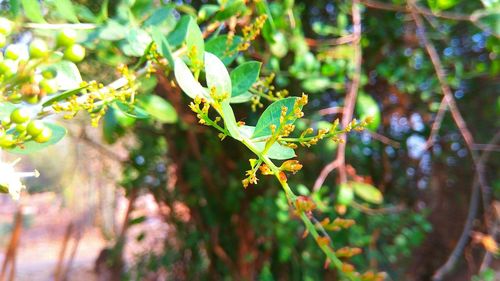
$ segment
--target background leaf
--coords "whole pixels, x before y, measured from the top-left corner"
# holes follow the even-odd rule
[[[238,36],[234,36],[231,41],[228,39],[227,35],[222,35],[209,40],[205,45],[205,50],[215,55],[221,59],[226,66],[232,63],[238,54],[237,46],[242,42],[242,38]]]
[[[356,195],[358,196],[369,203],[380,204],[383,202],[383,196],[381,192],[375,187],[369,184],[361,182],[349,182],[349,184],[353,189]]]
[[[75,23],[79,22],[76,14],[75,9],[71,1],[69,0],[57,0],[53,2],[57,10],[61,16],[62,17],[70,22]]]
[[[259,76],[261,66],[261,62],[251,61],[250,62],[246,62],[240,65],[232,71],[230,75],[231,79],[232,88],[232,92],[231,96],[235,97],[245,93],[256,81]]]
[[[174,108],[169,102],[162,98],[156,95],[149,94],[143,96],[139,99],[139,103],[144,109],[148,113],[157,120],[162,123],[175,123],[178,118],[177,113]]]
[[[38,23],[43,23],[46,21],[45,20],[42,13],[42,8],[40,2],[37,0],[22,0],[21,2],[25,15],[30,21]]]

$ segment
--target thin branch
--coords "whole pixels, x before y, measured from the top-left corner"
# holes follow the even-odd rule
[[[440,18],[453,20],[464,21],[469,21],[474,22],[476,18],[471,15],[467,15],[449,12],[434,12],[428,9],[419,6],[415,6],[414,12],[424,15]],[[385,3],[377,1],[371,0],[361,0],[359,1],[367,7],[372,8],[383,10],[394,11],[399,12],[410,13],[413,11],[408,7],[402,6],[389,3]]]
[[[331,107],[323,109],[322,109],[318,111],[318,114],[323,115],[330,115],[339,114],[343,112],[344,108],[342,107]]]
[[[359,7],[359,0],[354,0],[352,6],[353,34],[355,38],[353,42],[354,54],[353,58],[354,66],[354,72],[350,89],[347,95],[344,107],[342,122],[342,127],[345,128],[352,120],[356,98],[360,84],[361,75],[362,51],[360,43],[361,37],[361,15]],[[339,177],[341,183],[347,182],[347,177],[345,160],[346,142],[347,137],[343,134],[342,140],[339,144],[336,161],[338,162],[339,167]]]
[[[319,176],[317,178],[313,186],[313,191],[315,192],[319,191],[322,186],[326,180],[327,177],[331,172],[339,167],[339,160],[338,162],[336,158],[335,160],[326,165],[321,171]]]
[[[374,139],[383,143],[391,146],[396,148],[400,148],[400,143],[389,138],[383,135],[373,131],[367,130],[365,131]]]
[[[324,45],[327,45],[331,46],[347,44],[354,42],[356,38],[354,34],[350,34],[338,38],[326,39],[321,40],[319,39],[306,38],[305,40],[309,47],[316,47]]]
[[[432,280],[437,281],[442,280],[455,266],[470,238],[470,234],[472,230],[473,226],[473,222],[477,214],[480,198],[480,185],[478,179],[483,171],[481,170],[477,170],[474,178],[472,190],[472,194],[470,199],[468,215],[461,235],[454,249],[447,260],[435,273]],[[480,168],[487,161],[491,154],[491,151],[484,151],[481,156],[479,160]],[[490,142],[490,144],[494,144],[500,141],[500,132],[497,132],[496,134]]]

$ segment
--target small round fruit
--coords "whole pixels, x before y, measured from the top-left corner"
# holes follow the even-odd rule
[[[76,44],[69,46],[64,52],[64,58],[69,60],[73,62],[79,62],[83,60],[85,56],[85,48],[82,46],[78,44]]]
[[[58,91],[58,84],[56,80],[54,79],[42,79],[39,84],[40,88],[48,94],[52,94]]]
[[[338,204],[347,206],[353,201],[354,197],[354,193],[352,188],[346,185],[341,185],[337,196],[337,202]]]
[[[7,116],[5,117],[1,120],[1,124],[4,129],[6,129],[10,128],[11,123],[10,118],[11,117]]]
[[[20,133],[25,132],[27,128],[27,124],[25,123],[21,123],[23,124],[17,124],[15,128],[17,132],[18,131]]]
[[[13,146],[15,142],[12,134],[5,134],[4,136],[0,137],[0,147],[5,148],[9,148]]]
[[[37,104],[39,101],[39,97],[36,93],[35,95],[27,95],[23,96],[23,100],[28,103],[31,104]]]
[[[0,33],[4,35],[8,35],[12,32],[13,26],[13,22],[3,17],[0,17]]]
[[[3,48],[6,44],[7,40],[6,36],[0,33],[0,48]]]
[[[36,137],[41,134],[45,126],[43,122],[39,120],[34,120],[30,122],[29,122],[26,129],[28,134],[33,137]]]
[[[47,127],[45,127],[41,130],[43,131],[37,135],[34,139],[36,142],[40,143],[44,143],[49,141],[52,136],[53,133],[51,129]]]
[[[19,46],[14,45],[10,45],[6,47],[4,55],[6,59],[16,60],[20,57],[21,53],[21,48],[20,50]]]
[[[29,48],[29,54],[31,58],[39,58],[47,56],[48,52],[49,54],[49,49],[45,41],[44,41],[40,39],[35,39],[30,43]]]
[[[28,121],[30,119],[30,115],[28,110],[25,108],[17,108],[11,113],[10,118],[11,122],[18,124],[24,123]]]
[[[42,76],[47,79],[52,79],[56,77],[57,76],[57,72],[55,68],[50,67],[45,69],[42,72]]]
[[[13,75],[17,72],[18,66],[17,62],[9,59],[5,59],[7,60],[0,61],[0,74],[2,74],[6,77],[9,77]]]
[[[57,34],[57,39],[56,37],[57,45],[60,46],[67,47],[73,45],[76,41],[77,34],[76,34],[75,30],[71,29],[63,29],[62,31]]]
[[[1,136],[0,137],[0,147],[4,148],[8,148],[12,146],[15,142],[14,137],[14,135],[6,133],[5,133]]]

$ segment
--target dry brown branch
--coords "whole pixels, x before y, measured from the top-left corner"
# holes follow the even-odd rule
[[[354,28],[353,29],[353,41],[352,41],[354,52],[353,60],[355,65],[352,81],[347,95],[344,106],[342,109],[342,127],[346,127],[352,119],[354,111],[354,107],[356,100],[356,98],[360,83],[361,73],[362,51],[360,43],[361,35],[361,13],[359,7],[359,0],[354,0],[352,4],[352,19]],[[313,186],[313,191],[318,191],[321,187],[330,173],[337,168],[339,169],[339,178],[341,183],[347,181],[347,177],[345,160],[346,140],[346,136],[345,134],[341,136],[341,141],[338,146],[337,155],[335,159],[324,167],[320,173]]]
[[[74,223],[69,223],[66,229],[66,231],[63,240],[60,252],[59,253],[58,259],[54,273],[54,280],[57,281],[64,280],[62,279],[62,275],[64,268],[64,259],[69,242],[70,239],[72,235],[74,227]]]
[[[342,107],[330,107],[328,108],[322,109],[318,111],[319,114],[324,116],[325,115],[330,115],[339,114],[343,112],[344,108]]]
[[[480,175],[483,171],[482,168],[479,170],[476,170],[475,178],[474,178],[472,190],[472,194],[470,199],[468,215],[461,235],[454,249],[450,255],[445,263],[434,273],[433,280],[436,281],[442,280],[454,267],[462,254],[465,247],[470,238],[470,234],[472,230],[473,226],[473,222],[477,214],[480,198],[480,188],[479,179]],[[484,151],[479,159],[479,164],[481,168],[484,164],[487,161],[491,154],[491,151],[487,150],[488,151]],[[496,144],[500,139],[500,132],[497,132],[489,144]],[[484,259],[483,263],[487,262],[489,259],[487,253]]]
[[[13,229],[10,241],[8,245],[7,249],[0,273],[0,281],[4,281],[8,270],[10,270],[8,280],[15,280],[16,260],[16,256],[20,238],[22,227],[22,217],[23,219],[22,211],[22,207],[19,207],[15,215],[13,226]]]
[[[414,12],[424,15],[429,16],[446,19],[462,21],[474,21],[474,17],[470,15],[467,15],[449,12],[434,12],[428,9],[419,6],[415,6]],[[371,0],[360,0],[361,3],[370,8],[407,13],[411,13],[412,10],[408,7],[387,3]]]
[[[353,41],[354,57],[353,55],[354,71],[351,85],[345,102],[342,120],[342,127],[346,127],[352,119],[357,95],[360,83],[361,75],[362,51],[360,43],[361,37],[361,15],[359,7],[359,0],[354,0],[352,6],[353,34],[355,38]],[[346,136],[344,135],[338,147],[337,155],[337,159],[339,171],[339,177],[341,183],[347,182],[347,177],[345,160],[346,140]]]
[[[383,135],[376,132],[371,131],[367,130],[368,133],[372,138],[385,144],[388,145],[392,146],[396,148],[400,148],[400,143],[389,138]]]

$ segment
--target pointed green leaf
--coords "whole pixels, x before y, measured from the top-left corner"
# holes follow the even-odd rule
[[[69,0],[57,0],[53,2],[58,12],[62,17],[70,22],[75,23],[79,22],[76,14],[75,9],[71,1]]]
[[[226,128],[234,139],[240,140],[241,138],[240,132],[236,121],[234,113],[231,106],[228,101],[224,101],[223,103],[222,101],[222,111],[224,122]]]
[[[192,17],[185,15],[183,15],[177,23],[173,31],[169,34],[167,39],[171,46],[175,47],[181,45],[184,41],[185,40],[189,24],[192,20]]]
[[[188,53],[190,53],[194,51],[196,56],[191,59],[195,59],[198,61],[203,62],[204,52],[205,50],[204,45],[204,41],[202,33],[198,25],[194,19],[192,19],[189,23],[187,31],[186,40],[187,47]]]
[[[273,143],[265,155],[271,159],[279,160],[283,160],[290,159],[296,157],[295,151],[291,148],[284,146],[280,145],[279,143],[275,142],[274,145]],[[264,150],[265,146],[265,142],[257,142],[253,144],[262,152]]]
[[[41,105],[44,107],[46,107],[51,105],[59,101],[64,100],[74,95],[79,93],[82,90],[88,87],[88,86],[89,85],[85,86],[70,90],[64,92],[48,100]]]
[[[174,58],[174,74],[177,82],[180,87],[184,92],[186,94],[193,99],[197,96],[205,97],[211,101],[211,98],[208,93],[194,77],[192,73],[185,63],[179,58]]]
[[[216,56],[208,52],[205,52],[205,67],[206,79],[209,90],[215,87],[217,96],[226,96],[228,99],[231,95],[232,90],[231,83],[231,79],[229,74],[226,68],[221,60]]]
[[[235,97],[231,97],[230,99],[230,103],[236,104],[237,103],[243,103],[247,102],[251,100],[253,96],[254,95],[249,92],[245,92],[245,93],[239,95]]]
[[[139,99],[139,103],[144,109],[148,113],[157,120],[162,123],[175,123],[177,120],[177,113],[174,108],[169,102],[162,98],[156,95],[150,95],[145,95]]]
[[[231,79],[232,87],[232,98],[243,94],[255,83],[259,76],[261,66],[260,62],[253,61],[249,61],[244,63],[240,65],[232,71],[230,75]]]
[[[237,46],[242,42],[242,38],[238,36],[234,36],[230,41],[227,35],[221,35],[223,36],[218,36],[209,40],[205,45],[205,51],[209,52],[217,56],[223,61],[226,66],[232,63],[238,54]]]
[[[349,184],[353,189],[357,196],[370,203],[379,204],[383,203],[383,196],[381,192],[375,187],[369,184],[361,182],[349,182]]]
[[[287,112],[285,117],[287,118],[287,124],[293,124],[296,119],[294,115],[293,109],[295,102],[299,99],[296,97],[290,97],[288,98],[282,99],[274,102],[263,112],[257,123],[255,131],[252,138],[267,136],[272,134],[270,127],[272,125],[279,126],[280,122],[280,118],[283,106],[287,108]]]
[[[174,64],[174,60],[171,51],[169,43],[166,37],[167,36],[164,36],[159,27],[155,26],[154,26],[151,32],[152,33],[152,37],[157,46],[157,50],[163,57],[167,59],[170,65],[173,66]]]
[[[37,0],[22,0],[21,2],[25,15],[30,21],[38,23],[44,23],[45,21],[42,12],[42,8],[40,2]]]

